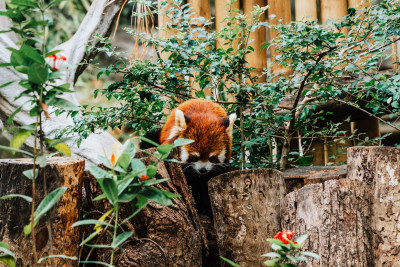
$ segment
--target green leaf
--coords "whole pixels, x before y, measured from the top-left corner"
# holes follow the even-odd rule
[[[96,231],[91,234],[83,241],[81,243],[79,246],[83,246],[84,245],[96,236],[101,232],[102,232],[102,229],[100,229]]]
[[[28,0],[11,0],[11,3],[16,5],[18,6],[31,7],[35,8],[39,8],[38,4],[36,2]]]
[[[20,49],[20,50],[25,56],[26,57],[37,63],[43,67],[43,66],[45,62],[44,58],[41,55],[36,49],[28,45],[22,45]]]
[[[320,258],[321,257],[317,254],[312,252],[304,251],[299,252],[303,255],[311,257],[319,260]]]
[[[278,253],[274,252],[270,252],[266,254],[261,255],[263,256],[261,257],[268,257],[275,258],[280,257],[282,256]]]
[[[142,136],[141,138],[140,136],[140,139],[150,144],[156,146],[154,147],[158,147],[159,145],[159,144],[147,138]]]
[[[155,189],[156,188],[149,188],[143,189],[139,191],[139,195],[143,196],[161,205],[163,205],[168,206],[173,204],[172,200],[163,193]]]
[[[0,247],[7,248],[5,249],[9,249],[10,246],[6,243],[0,241]]]
[[[297,243],[302,245],[302,243],[303,245],[308,236],[306,233],[305,235],[303,235],[297,238],[296,241]]]
[[[79,109],[76,105],[69,101],[65,99],[56,97],[51,102],[50,100],[48,104],[52,106],[58,107],[62,109],[67,110],[79,111]]]
[[[161,179],[149,179],[144,181],[143,183],[147,186],[158,184],[169,180],[168,178],[165,178]]]
[[[98,180],[98,181],[103,191],[106,195],[110,202],[114,204],[118,201],[118,188],[116,182],[111,178],[106,178]]]
[[[268,260],[264,262],[264,265],[269,266],[278,266],[278,261],[279,263],[280,259],[270,259],[272,260]]]
[[[147,206],[148,202],[146,198],[138,196],[137,198],[138,200],[135,206],[133,204],[132,207],[136,207],[136,210],[127,218],[122,221],[119,225],[119,226],[123,225],[127,222],[129,221],[135,216],[144,208]]]
[[[112,248],[114,248],[114,249],[118,247],[124,242],[128,239],[133,235],[133,232],[129,231],[127,232],[125,232],[118,235],[115,239],[113,243]]]
[[[52,7],[52,6],[62,2],[67,0],[54,0],[50,2],[46,7],[46,9]],[[59,49],[58,51],[60,51]]]
[[[47,81],[48,75],[48,71],[47,67],[40,64],[35,63],[29,68],[28,73],[28,80],[33,83],[38,84],[43,84]]]
[[[147,165],[147,174],[149,177],[150,178],[154,177],[157,173],[158,171],[157,167],[153,165],[149,165],[148,167]]]
[[[194,142],[194,140],[190,139],[179,138],[180,139],[176,139],[174,142],[174,147],[177,147],[186,145]]]
[[[6,150],[14,152],[18,152],[23,153],[31,157],[33,157],[33,154],[29,152],[22,150],[9,147],[0,145],[0,149]]]
[[[286,256],[291,262],[296,263],[297,263],[297,259],[296,258],[289,255],[286,255]]]
[[[298,162],[299,166],[310,166],[313,162],[314,156],[303,156],[298,159]]]
[[[49,56],[57,54],[63,51],[64,50],[54,50],[52,51],[51,51],[45,54],[45,58],[49,57]]]
[[[10,267],[15,267],[15,262],[16,258],[14,254],[7,248],[3,246],[0,246],[0,253],[3,253],[1,254],[0,255],[0,262],[4,262],[6,264]],[[3,244],[5,244],[4,242]]]
[[[8,255],[1,255],[0,253],[0,262],[3,262],[5,264],[9,267],[15,267],[16,265],[16,261],[12,256]]]
[[[174,145],[170,144],[165,144],[161,145],[157,147],[157,151],[164,156],[165,155],[169,155],[169,154],[172,150],[174,147]]]
[[[106,195],[104,194],[102,194],[98,196],[93,199],[93,201],[98,201],[106,198]]]
[[[9,125],[13,125],[14,124],[13,120],[16,114],[20,112],[23,106],[24,105],[22,105],[18,107],[10,116],[7,120],[7,122]]]
[[[34,221],[38,221],[41,217],[53,207],[63,195],[67,189],[67,187],[61,187],[54,190],[47,195],[41,202],[38,206],[34,214]]]
[[[105,170],[98,167],[94,165],[92,165],[88,167],[89,172],[97,179],[108,178],[112,178],[112,174]]]
[[[57,151],[63,154],[69,156],[67,157],[71,157],[71,151],[69,147],[65,143],[59,142],[55,144],[52,144],[56,142],[55,140],[46,140],[50,145],[50,147],[54,147]]]
[[[39,164],[40,167],[43,168],[47,165],[46,160],[46,158],[47,160],[46,155],[40,155],[42,156],[38,156],[36,159],[36,163]]]
[[[136,173],[136,175],[140,176],[144,174],[146,174],[146,167],[141,160],[137,159],[132,159],[131,163],[132,173]]]
[[[97,244],[86,244],[86,246],[94,248],[113,248],[109,245]]]
[[[220,256],[220,258],[231,265],[231,266],[235,267],[239,267],[241,266],[232,261],[222,256]]]
[[[123,203],[127,203],[132,201],[137,197],[137,193],[131,192],[123,192],[119,197],[118,201]]]
[[[279,246],[283,245],[285,244],[281,241],[277,239],[274,239],[270,238],[268,239],[267,240],[267,241],[273,244],[275,244]]]
[[[1,85],[0,84],[0,89],[5,87],[15,82],[15,79],[14,81],[10,81],[5,83]]]
[[[57,255],[48,255],[50,256],[43,257],[38,260],[38,262],[39,264],[45,260],[49,259],[50,258],[60,258],[72,260],[77,260],[79,259],[75,256],[58,255]]]
[[[22,130],[15,134],[10,142],[10,147],[15,149],[19,149],[29,136],[31,136],[32,132],[33,131],[26,130]]]
[[[16,194],[11,194],[1,197],[0,198],[1,199],[8,199],[18,197],[23,199],[27,201],[28,202],[32,202],[32,198],[28,196],[24,195]]]
[[[75,227],[83,225],[101,225],[106,226],[113,227],[112,225],[106,222],[92,219],[89,219],[85,220],[81,220],[74,223],[71,227]]]

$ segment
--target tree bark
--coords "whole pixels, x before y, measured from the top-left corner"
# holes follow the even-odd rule
[[[209,192],[214,220],[214,227],[216,231],[217,239],[220,255],[232,260],[243,267],[248,266],[262,266],[264,259],[260,256],[270,250],[270,245],[265,239],[272,237],[281,230],[280,223],[280,207],[285,191],[285,187],[282,173],[278,171],[270,169],[257,169],[255,170],[244,170],[231,172],[212,178],[209,182]]]
[[[68,188],[62,197],[57,203],[35,227],[36,235],[36,246],[38,258],[53,254],[63,254],[69,256],[76,256],[79,254],[80,232],[78,228],[71,228],[71,225],[79,219],[81,200],[82,181],[84,170],[84,159],[75,159],[55,157],[47,161],[47,166],[41,170],[37,179],[36,196],[37,204],[50,192],[56,188],[64,186]],[[30,266],[32,258],[32,248],[30,240],[30,236],[24,237],[23,227],[29,223],[31,205],[20,198],[12,198],[14,199],[0,200],[0,232],[1,240],[9,244],[17,259],[17,266]],[[32,159],[8,159],[0,161],[0,196],[4,196],[10,194],[21,194],[30,196],[32,191],[31,181],[21,173],[26,170],[32,169]],[[77,261],[66,260],[57,258],[52,261],[58,266],[77,266]],[[51,228],[53,247],[51,251],[50,247],[49,232],[50,227],[47,223],[48,219],[52,222]],[[47,190],[47,194],[44,191],[44,177],[46,177]]]
[[[365,182],[372,191],[372,213],[369,222],[374,233],[372,243],[375,266],[400,266],[400,170],[399,166],[400,158],[400,149],[391,147],[353,147],[348,149],[348,178]]]
[[[304,250],[313,252],[319,254],[321,258],[320,261],[313,259],[298,266],[373,266],[372,255],[372,249],[370,241],[372,233],[369,223],[371,216],[370,203],[371,192],[369,187],[366,183],[358,181],[345,179],[331,180],[321,184],[315,184],[303,187],[299,190],[286,195],[282,207],[282,229],[296,231],[296,237],[304,234],[308,234],[308,238],[305,243]]]
[[[86,46],[90,40],[92,46],[96,46],[100,45],[98,41],[94,40],[95,35],[107,36],[110,28],[123,3],[123,0],[118,0],[109,2],[108,0],[94,0],[88,12],[76,33],[70,40],[54,48],[54,50],[64,50],[60,53],[67,58],[67,64],[78,67],[71,67],[65,71],[65,75],[58,82],[59,84],[68,83],[72,84],[70,90],[74,90],[74,85],[77,79],[87,65],[78,66],[83,60],[87,60],[95,55],[93,50],[86,52]],[[8,118],[19,106],[23,106],[22,110],[14,118],[15,125],[25,125],[33,123],[35,121],[34,117],[29,116],[30,105],[25,103],[27,99],[25,96],[17,100],[14,99],[24,90],[18,83],[14,83],[0,90],[0,127],[4,127]],[[104,155],[104,150],[108,156],[111,156],[111,151],[113,144],[119,142],[107,132],[102,132],[95,134],[91,134],[88,138],[84,140],[79,148],[74,144],[75,140],[67,141],[71,149],[74,156],[79,156],[84,158],[89,162],[94,163],[98,163],[98,155]],[[64,113],[58,116],[52,115],[52,119],[47,119],[43,117],[43,130],[47,138],[52,138],[57,131],[66,127],[74,124],[71,118],[67,118]],[[9,35],[0,34],[0,63],[8,62],[11,54],[6,48],[10,47],[19,49]],[[18,72],[11,68],[2,68],[0,78],[0,84],[10,81],[26,78],[26,75]],[[77,105],[79,104],[74,93],[69,93],[64,95],[65,98]],[[33,147],[34,139],[32,137],[27,139],[26,144],[29,148]]]
[[[144,209],[124,226],[125,230],[134,232],[132,238],[123,245],[124,252],[118,251],[115,256],[116,266],[202,266],[202,256],[207,254],[207,243],[203,229],[196,211],[194,202],[180,165],[176,163],[165,162],[158,165],[159,172],[155,178],[167,178],[171,179],[155,187],[169,191],[173,193],[181,195],[181,198],[174,198],[172,206],[163,206],[151,201]],[[94,178],[89,175],[86,188],[87,198],[91,211],[97,220],[100,216],[98,212],[105,213],[109,207],[105,201],[98,201],[95,205],[90,201],[97,195],[101,194],[101,190]],[[105,262],[109,262],[110,250],[97,250],[97,259]],[[132,210],[130,205],[123,205],[121,209],[120,218],[126,218],[132,214]],[[148,163],[151,159],[143,153],[138,153],[137,158],[144,158],[143,163]],[[101,242],[108,244],[112,241],[106,235]],[[148,152],[154,152],[154,149],[149,149]]]

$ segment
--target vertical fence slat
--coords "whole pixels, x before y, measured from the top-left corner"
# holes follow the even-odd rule
[[[254,48],[254,52],[250,53],[251,54],[246,55],[246,59],[251,67],[255,67],[257,69],[253,71],[253,75],[261,75],[263,68],[267,68],[267,60],[266,49],[261,50],[263,45],[266,41],[266,27],[261,27],[254,32],[250,34],[249,40],[255,40],[248,45]],[[243,12],[249,17],[247,18],[251,18],[251,12],[253,11],[253,7],[257,5],[261,6],[265,6],[265,0],[247,0],[243,2]],[[260,18],[261,21],[265,21],[265,15],[262,15]],[[262,77],[258,82],[265,82],[265,77]]]
[[[219,32],[222,28],[222,27],[226,26],[226,22],[222,22],[228,14],[229,10],[230,9],[234,10],[236,9],[240,9],[240,1],[238,0],[230,5],[230,8],[228,4],[232,1],[230,0],[215,0],[215,19],[216,31]],[[217,48],[221,48],[223,44],[220,40],[218,43],[217,41]],[[238,42],[233,43],[233,48],[237,47],[238,43]],[[230,15],[233,16],[237,13],[235,12]]]
[[[274,0],[269,0],[268,3],[269,7],[270,7],[268,11],[268,16],[272,15],[276,15],[276,18],[272,19],[269,16],[269,22],[272,24],[287,23],[291,21],[291,9],[290,0],[278,0],[280,1]],[[285,70],[276,63],[272,63],[272,70],[278,72],[283,71]],[[275,48],[272,46],[270,49],[271,57],[271,61],[274,61],[274,56],[276,56],[278,52],[274,52]],[[270,29],[270,40],[271,40],[277,36],[277,31],[272,29],[271,31]],[[281,18],[282,22],[278,22]]]
[[[347,0],[320,0],[321,8],[321,19],[322,23],[323,23],[330,19],[332,20],[337,19],[347,14]]]
[[[315,0],[295,0],[295,18],[297,21],[303,19],[307,21],[311,21],[317,19],[317,1]]]

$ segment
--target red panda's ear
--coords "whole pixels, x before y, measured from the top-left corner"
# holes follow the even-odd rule
[[[177,109],[175,111],[175,126],[182,130],[186,129],[188,120],[187,119],[187,118],[183,113],[181,110]]]
[[[234,122],[235,121],[237,117],[235,113],[233,113],[228,116],[222,119],[223,123],[226,128],[226,130],[230,135],[231,133],[233,128]]]

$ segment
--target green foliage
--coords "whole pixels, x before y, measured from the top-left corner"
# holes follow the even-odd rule
[[[115,153],[109,159],[105,157],[98,158],[108,170],[93,165],[89,166],[89,170],[96,179],[104,193],[93,200],[107,199],[113,208],[98,219],[87,219],[74,223],[73,227],[90,224],[95,225],[94,231],[80,244],[95,248],[109,248],[112,252],[111,260],[109,266],[113,265],[113,257],[115,249],[121,246],[123,242],[130,238],[133,233],[129,231],[123,232],[117,235],[118,229],[140,212],[151,200],[161,205],[173,205],[172,199],[181,196],[154,187],[154,185],[167,181],[169,179],[156,179],[157,169],[157,164],[162,161],[174,161],[167,158],[173,148],[194,142],[192,140],[182,139],[177,139],[173,145],[157,145],[157,150],[153,155],[149,155],[153,159],[148,166],[144,165],[140,159],[135,158],[137,148],[132,142],[128,141]],[[111,244],[88,244],[97,235],[104,233],[107,228],[113,228],[113,240]],[[120,224],[118,220],[120,206],[124,203],[131,203],[133,213],[128,218],[124,218]]]
[[[15,267],[16,265],[16,255],[9,250],[9,245],[5,243],[0,241],[0,262],[2,262],[8,266],[9,267]]]
[[[400,96],[396,93],[400,83],[400,74],[378,71],[380,62],[387,57],[386,51],[394,41],[400,40],[399,6],[390,0],[359,10],[353,10],[341,20],[319,25],[317,21],[305,22],[294,22],[273,26],[257,20],[268,7],[255,7],[251,15],[233,14],[224,19],[226,26],[219,32],[209,31],[212,22],[194,16],[190,5],[175,0],[166,9],[166,14],[171,20],[161,29],[175,33],[167,39],[148,35],[128,29],[130,33],[148,47],[154,47],[156,51],[154,58],[130,62],[115,51],[106,38],[97,37],[106,45],[101,49],[118,58],[117,64],[100,69],[98,76],[114,73],[123,74],[123,79],[112,84],[107,88],[95,91],[95,96],[100,94],[121,104],[107,109],[94,107],[83,112],[84,120],[76,113],[71,112],[76,124],[74,128],[65,131],[77,131],[83,139],[96,129],[104,129],[125,126],[130,127],[141,133],[160,126],[165,110],[174,108],[183,100],[194,98],[208,98],[224,106],[230,112],[237,112],[240,119],[234,127],[234,164],[246,167],[275,167],[288,168],[289,160],[295,165],[309,165],[312,161],[309,154],[312,141],[327,137],[342,140],[348,138],[336,127],[329,126],[337,123],[331,111],[322,109],[323,104],[340,103],[347,105],[373,116],[380,116],[387,113],[394,115],[399,113]],[[264,49],[274,49],[279,53],[274,62],[288,69],[285,73],[273,72],[268,68],[259,76],[252,74],[253,69],[245,59],[254,49],[248,35],[260,27],[269,27],[279,33],[278,37],[263,45]],[[301,151],[291,155],[290,141],[300,137]],[[323,126],[333,129],[327,133]],[[149,5],[157,13],[154,3]],[[273,154],[274,149],[278,149],[278,154]],[[213,92],[209,97],[206,92]]]
[[[293,266],[297,266],[297,263],[301,261],[306,261],[309,259],[303,256],[305,256],[317,259],[321,258],[317,254],[310,252],[299,251],[304,245],[305,240],[307,239],[307,235],[301,235],[295,242],[290,239],[283,239],[285,242],[279,239],[266,239],[272,244],[271,248],[276,252],[270,252],[261,256],[266,257],[273,258],[264,262],[265,266],[280,266],[284,267]]]

